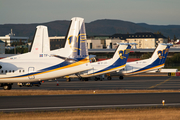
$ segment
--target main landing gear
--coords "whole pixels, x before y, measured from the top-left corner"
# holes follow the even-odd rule
[[[107,80],[112,80],[112,78],[113,77],[109,76],[108,75]]]
[[[66,81],[69,82],[72,80],[70,78],[66,78]]]
[[[111,74],[110,73],[106,73],[107,79],[108,80],[112,80]],[[123,76],[119,76],[119,79],[122,80],[123,80],[124,77]]]
[[[97,76],[93,79],[96,81],[100,80],[101,82],[104,78],[104,74],[102,75]]]
[[[88,81],[90,79],[88,78],[80,78],[81,81]]]
[[[107,76],[107,80],[112,80],[112,77],[111,76]],[[119,76],[119,79],[122,80],[125,78],[123,76]]]
[[[0,86],[3,87],[4,90],[10,90],[12,87],[13,83],[1,83]]]
[[[119,78],[121,81],[124,77],[123,76],[119,76]]]
[[[79,78],[80,81],[88,81],[89,79],[87,76],[86,78],[80,77],[82,76],[78,73],[74,74]]]

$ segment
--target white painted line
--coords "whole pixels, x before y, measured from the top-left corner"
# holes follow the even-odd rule
[[[73,106],[57,107],[42,107],[26,108],[10,108],[0,109],[0,111],[11,111],[26,110],[43,110],[58,109],[71,109],[86,108],[109,108],[113,107],[111,108],[116,107],[138,107],[153,106],[164,106],[161,104],[130,104],[126,105],[102,105],[86,106]],[[165,106],[176,106],[180,105],[180,103],[169,103],[167,104],[163,105]]]

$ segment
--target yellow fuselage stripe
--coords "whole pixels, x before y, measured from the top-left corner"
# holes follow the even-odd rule
[[[135,72],[129,73],[125,73],[125,75],[134,74],[135,74],[147,71],[153,69],[163,66],[165,65],[163,64],[158,66],[157,66],[147,69]]]
[[[51,72],[63,69],[77,66],[82,64],[89,63],[89,59],[87,58],[84,59],[77,62],[63,67],[57,68],[52,70],[46,71],[39,73],[34,74],[25,76],[14,77],[0,78],[0,79],[4,79],[15,78],[23,78],[24,77],[37,75]]]
[[[100,72],[93,74],[89,74],[92,75],[96,75],[105,73],[113,71],[117,69],[119,69],[126,66],[126,64],[121,66],[120,66],[112,69]]]

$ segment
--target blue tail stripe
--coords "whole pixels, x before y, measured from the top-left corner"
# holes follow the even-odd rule
[[[80,35],[81,33],[79,31],[78,38],[78,51],[77,55],[79,56],[80,54],[80,50],[81,52],[80,48],[81,50],[81,36]]]
[[[127,58],[121,59],[120,58],[116,60],[117,61],[112,64],[113,65],[108,66],[108,67],[96,72],[93,73],[96,73],[106,71],[112,69],[123,65],[126,64],[129,54],[128,52],[128,54],[124,54],[124,58],[125,57]],[[131,47],[132,46],[128,45],[127,49],[131,49]]]

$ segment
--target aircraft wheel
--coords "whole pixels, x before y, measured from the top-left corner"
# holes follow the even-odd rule
[[[72,80],[69,78],[67,78],[66,81],[69,82]]]
[[[94,80],[97,81],[98,81],[98,78],[96,76]]]
[[[85,78],[85,81],[88,81],[88,78]]]
[[[12,87],[12,85],[10,84],[5,84],[3,87],[4,90],[10,90]]]
[[[123,78],[123,76],[119,76],[119,79],[122,80]]]
[[[111,76],[108,76],[107,79],[110,80],[112,79]]]

